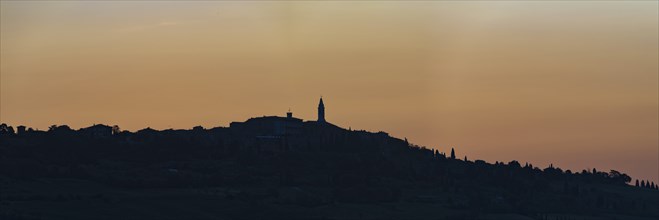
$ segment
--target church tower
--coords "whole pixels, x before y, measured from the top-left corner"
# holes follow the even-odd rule
[[[323,101],[321,96],[320,101],[318,107],[318,122],[326,122],[325,117],[325,110]]]

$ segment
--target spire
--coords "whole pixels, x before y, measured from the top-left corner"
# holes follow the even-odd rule
[[[325,114],[324,110],[325,110],[323,101],[321,96],[318,107],[318,122],[326,122],[325,119]]]

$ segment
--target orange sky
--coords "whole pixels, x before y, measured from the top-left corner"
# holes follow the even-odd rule
[[[601,170],[617,169],[638,178],[659,181],[659,14],[657,1],[621,2],[566,1],[550,2],[345,2],[228,2],[222,1],[182,2],[76,1],[35,2],[1,1],[0,6],[0,121],[14,125],[22,124],[42,129],[54,124],[67,124],[77,129],[96,123],[115,124],[132,131],[149,126],[157,129],[227,126],[229,122],[265,115],[283,115],[290,106],[297,117],[315,121],[318,96],[325,96],[327,120],[345,128],[383,131],[444,152],[455,146],[457,155],[491,162],[517,160],[545,168],[550,164],[575,171],[595,167]]]

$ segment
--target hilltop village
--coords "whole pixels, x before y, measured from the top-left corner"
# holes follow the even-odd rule
[[[244,151],[262,155],[271,155],[287,151],[299,151],[320,150],[324,147],[328,147],[340,142],[345,142],[347,138],[356,138],[363,141],[381,144],[391,141],[403,143],[400,139],[391,138],[386,132],[349,131],[325,121],[325,107],[321,97],[318,107],[318,121],[305,121],[294,117],[292,112],[287,112],[286,117],[274,116],[267,116],[251,118],[244,122],[232,122],[229,127],[219,127],[208,129],[198,126],[190,130],[177,130],[171,129],[159,131],[151,128],[146,128],[135,132],[121,131],[118,126],[111,126],[99,124],[77,130],[72,129],[66,125],[53,125],[46,131],[41,131],[19,125],[15,134],[13,128],[5,125],[0,129],[4,136],[15,136],[17,141],[9,144],[28,145],[35,144],[42,138],[50,137],[71,138],[82,138],[94,141],[109,141],[122,146],[138,146],[160,141],[170,143],[184,143],[193,142],[195,146],[212,147],[217,151],[225,153],[240,151]],[[11,142],[14,139],[6,139]]]
[[[553,167],[541,168],[517,161],[488,163],[482,160],[460,159],[452,149],[449,155],[438,151],[415,145],[382,132],[355,131],[335,126],[325,118],[325,105],[321,97],[318,107],[318,118],[314,121],[305,121],[288,112],[285,117],[267,116],[230,123],[229,127],[205,128],[198,126],[190,130],[156,130],[148,128],[135,132],[121,131],[118,126],[96,125],[75,131],[66,125],[52,126],[45,132],[18,125],[17,130],[5,124],[0,125],[0,219],[337,219],[654,219],[659,217],[659,191],[654,182],[642,180],[631,185],[631,177],[615,170],[605,172],[592,169],[574,171]]]

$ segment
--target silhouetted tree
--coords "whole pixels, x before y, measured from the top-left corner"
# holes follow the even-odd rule
[[[112,134],[115,135],[119,134],[121,131],[120,127],[116,125],[115,124],[112,128]]]
[[[639,185],[639,181],[638,178],[635,182],[635,186],[637,187],[641,186]]]
[[[508,164],[508,166],[510,166],[512,168],[520,168],[520,165],[518,161],[514,160],[512,162],[511,160]],[[528,163],[525,165],[528,166]]]
[[[608,177],[612,179],[615,183],[621,184],[625,184],[630,182],[632,178],[625,174],[615,170],[611,170],[608,175]]]
[[[450,158],[452,159],[456,159],[454,148],[453,149],[452,147],[451,152]]]
[[[7,126],[9,125],[2,123],[4,124],[0,124],[0,135],[11,135],[15,134],[15,132],[12,126]]]
[[[645,181],[643,179],[641,182],[641,187],[644,188],[646,187]]]

